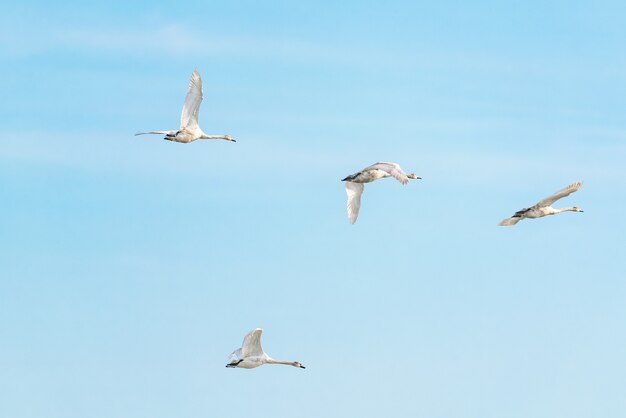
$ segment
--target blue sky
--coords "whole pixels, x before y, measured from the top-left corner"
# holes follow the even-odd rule
[[[0,248],[0,416],[15,417],[338,417],[623,417],[626,412],[626,332],[626,261],[623,256],[626,171],[626,29],[622,2],[417,2],[133,2],[106,2],[96,5],[64,1],[5,5],[0,33],[0,115],[4,139],[0,148],[0,190],[3,202]],[[209,134],[232,134],[239,142],[208,141],[185,145],[132,135],[139,130],[176,129],[189,77],[195,67],[203,75],[205,99],[200,112],[200,125]],[[395,161],[424,178],[406,187],[387,179],[367,186],[357,225],[348,224],[341,178],[377,161]],[[585,208],[584,214],[568,213],[503,229],[495,226],[503,218],[576,180],[585,180],[583,189],[558,204]],[[226,356],[240,345],[243,335],[255,327],[265,328],[264,349],[275,358],[302,361],[307,370],[276,366],[249,370],[224,369]]]

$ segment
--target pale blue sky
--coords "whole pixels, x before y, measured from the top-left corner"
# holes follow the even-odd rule
[[[4,129],[0,155],[1,229],[0,259],[0,416],[25,418],[142,417],[423,417],[434,418],[623,417],[626,413],[626,262],[624,255],[626,164],[626,6],[621,2],[458,2],[361,2],[353,1],[103,2],[99,4],[60,1],[4,6],[0,37],[0,120]],[[205,98],[200,114],[201,127],[209,134],[232,134],[239,142],[203,142],[185,145],[132,135],[139,130],[176,128],[189,77],[195,67],[203,75]],[[367,186],[358,224],[348,224],[342,178],[378,160],[392,160],[425,179],[404,187],[388,179]],[[580,206],[586,210],[500,229],[495,225],[503,218],[576,180],[585,180],[583,189],[558,204]],[[263,326],[265,350],[273,357],[301,361],[307,370],[276,366],[249,370],[225,369],[226,356],[239,345],[245,332]]]

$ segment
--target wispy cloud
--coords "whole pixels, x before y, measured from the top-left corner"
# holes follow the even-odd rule
[[[298,179],[310,179],[327,176],[337,177],[375,162],[371,155],[380,154],[383,160],[390,157],[404,165],[407,170],[416,171],[431,182],[447,184],[468,185],[491,188],[512,182],[541,184],[548,178],[567,181],[593,178],[597,181],[623,185],[626,181],[626,172],[622,162],[626,154],[626,143],[609,141],[604,143],[579,144],[568,148],[569,140],[563,140],[538,154],[534,146],[526,151],[516,152],[509,149],[501,151],[492,144],[475,145],[406,143],[399,145],[355,147],[356,141],[335,144],[308,142],[294,142],[285,138],[253,137],[236,144],[198,143],[187,145],[166,143],[158,137],[131,137],[117,139],[97,134],[75,134],[60,137],[21,133],[21,141],[8,143],[0,149],[0,161],[35,167],[62,167],[93,172],[111,172],[142,176],[147,175],[218,177],[231,177],[233,172],[254,173],[258,177],[272,178],[297,175]],[[219,159],[214,151],[211,147],[219,150]],[[193,146],[197,152],[188,152]]]
[[[565,78],[587,78],[599,75],[623,79],[624,57],[613,57],[613,66],[604,61],[582,60],[577,56],[549,56],[531,55],[521,52],[506,54],[485,51],[462,49],[425,44],[395,45],[389,46],[315,40],[302,38],[241,35],[209,31],[198,28],[191,29],[179,23],[165,22],[161,24],[130,26],[118,25],[94,26],[56,25],[29,27],[27,31],[10,23],[0,28],[0,53],[15,58],[21,58],[46,53],[68,51],[88,54],[99,53],[112,53],[124,56],[128,55],[168,60],[179,57],[214,56],[227,56],[251,59],[260,58],[271,58],[289,61],[322,62],[328,64],[383,69],[399,73],[421,69],[436,69],[446,71],[488,74],[493,73],[530,77]]]
[[[198,29],[192,31],[181,25],[170,23],[151,28],[101,27],[60,27],[36,28],[26,34],[9,27],[0,28],[0,50],[4,54],[17,57],[22,57],[49,52],[68,50],[89,53],[114,53],[126,55],[163,57],[161,58],[188,56],[207,56],[280,57],[294,59],[324,55],[340,56],[337,51],[316,43],[293,39],[279,39],[226,35],[217,36]]]

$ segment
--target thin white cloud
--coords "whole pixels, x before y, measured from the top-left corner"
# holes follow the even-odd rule
[[[28,32],[9,23],[0,27],[0,54],[16,58],[60,51],[70,51],[88,54],[97,53],[111,53],[167,60],[182,57],[230,56],[248,59],[273,58],[288,61],[319,63],[377,69],[385,69],[390,72],[413,72],[426,69],[467,73],[492,74],[563,79],[586,79],[598,76],[623,79],[623,57],[613,57],[613,66],[605,61],[583,60],[577,56],[541,56],[518,53],[509,55],[479,51],[443,48],[432,45],[395,45],[387,46],[367,45],[300,39],[288,37],[278,38],[222,33],[216,35],[201,28],[188,29],[185,25],[174,23],[129,26],[73,26],[69,25],[28,27]]]
[[[271,177],[296,174],[300,178],[318,178],[321,171],[325,175],[342,176],[378,160],[393,159],[404,165],[407,170],[416,171],[425,178],[439,183],[493,187],[511,182],[544,182],[546,178],[571,177],[571,181],[591,178],[622,185],[626,182],[626,171],[622,162],[626,155],[626,144],[619,141],[607,141],[603,143],[579,143],[573,148],[567,139],[559,141],[538,153],[536,146],[530,146],[526,152],[516,152],[508,148],[502,152],[492,145],[426,144],[414,143],[388,144],[383,147],[373,144],[374,152],[369,145],[363,148],[355,147],[355,141],[336,143],[294,142],[283,138],[249,137],[235,144],[199,143],[188,145],[166,143],[156,136],[152,138],[129,137],[116,139],[110,135],[92,134],[73,134],[60,136],[20,132],[20,142],[9,142],[0,149],[0,161],[8,161],[19,164],[68,167],[80,170],[100,172],[122,172],[131,175],[189,175],[205,177],[231,177],[233,172],[254,172],[256,176]],[[191,147],[198,151],[189,153]]]
[[[0,28],[0,50],[4,54],[16,57],[24,57],[43,53],[68,50],[86,53],[114,53],[126,55],[158,57],[165,59],[184,56],[205,56],[278,57],[294,59],[318,57],[323,54],[329,57],[342,55],[319,44],[296,39],[279,39],[226,35],[215,36],[198,29],[191,31],[185,27],[175,24],[166,24],[151,28],[131,29],[120,27],[65,27],[35,28],[27,33],[21,33],[9,27]]]

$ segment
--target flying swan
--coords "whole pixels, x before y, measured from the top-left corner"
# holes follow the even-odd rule
[[[359,212],[361,204],[361,198],[364,188],[364,183],[372,182],[385,177],[393,177],[405,186],[411,179],[422,179],[412,173],[407,175],[398,164],[390,162],[379,162],[364,169],[357,173],[348,176],[341,181],[346,181],[346,192],[348,197],[347,204],[347,210],[350,223],[353,224],[356,222]]]
[[[285,361],[272,359],[263,350],[261,344],[261,338],[263,330],[261,328],[257,328],[245,335],[242,345],[242,347],[234,351],[226,360],[230,362],[225,366],[228,368],[243,368],[250,369],[258,367],[264,364],[281,364],[288,365],[299,368],[305,369],[305,366],[298,362]]]
[[[167,140],[182,143],[189,143],[201,139],[221,139],[236,142],[230,135],[207,135],[199,128],[198,121],[198,115],[200,106],[203,98],[202,85],[202,80],[197,69],[194,71],[190,80],[188,91],[183,108],[181,116],[180,129],[177,131],[172,130],[168,131],[161,131],[139,132],[134,135],[153,134],[165,134],[164,140]]]
[[[525,208],[518,211],[510,218],[505,219],[498,224],[500,226],[510,226],[514,225],[521,220],[527,218],[533,219],[556,214],[568,211],[577,212],[583,212],[583,210],[575,206],[571,207],[555,209],[550,206],[558,200],[567,196],[579,190],[582,186],[584,182],[580,181],[571,184],[563,189],[546,198],[529,208]]]

